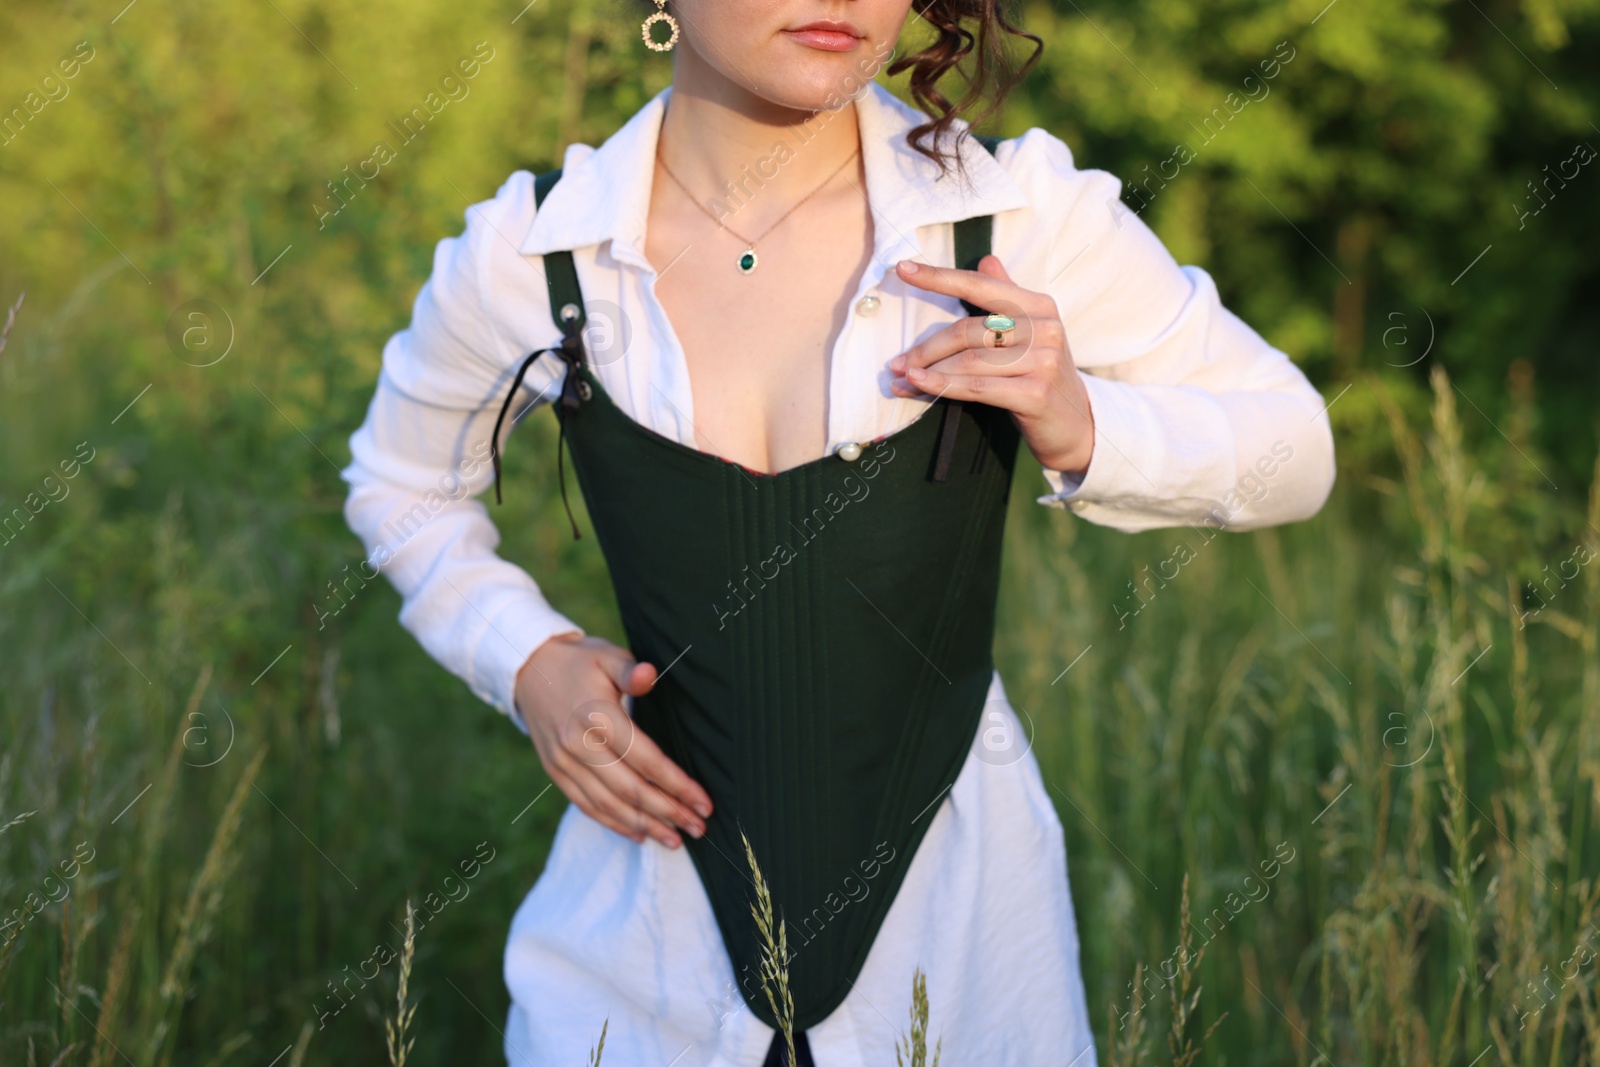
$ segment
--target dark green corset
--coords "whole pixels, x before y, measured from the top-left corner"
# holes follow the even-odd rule
[[[796,1028],[815,1026],[848,994],[936,809],[964,765],[994,672],[991,653],[1004,517],[1020,435],[1007,411],[981,405],[934,401],[917,420],[882,439],[864,443],[854,463],[834,454],[770,476],[680,444],[640,425],[615,405],[581,356],[582,299],[569,254],[545,255],[555,319],[568,340],[558,352],[570,362],[562,401],[554,405],[614,586],[631,654],[668,671],[633,707],[634,722],[707,791],[716,807],[702,840],[683,839],[707,893],[746,1003],[766,1024],[776,1026],[757,977],[761,947],[750,907],[755,895],[740,838],[747,834],[787,929]],[[987,250],[988,218],[958,224],[958,263],[970,269]],[[555,179],[540,179],[540,199]]]

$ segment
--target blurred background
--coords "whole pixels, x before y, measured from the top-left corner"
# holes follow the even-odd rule
[[[1600,853],[1600,485],[1596,476],[1600,318],[1600,0],[1035,0],[1019,13],[1047,50],[992,132],[1043,126],[1126,183],[1124,198],[1183,260],[1213,272],[1227,304],[1299,363],[1328,398],[1341,460],[1335,495],[1314,522],[1205,541],[1188,529],[1125,536],[1031,503],[1044,480],[1023,467],[1012,506],[998,658],[1064,823],[1090,1001],[1103,1063],[1569,1064],[1594,1062]],[[405,324],[437,243],[517,167],[550,168],[574,140],[598,144],[670,78],[669,61],[641,48],[636,8],[593,0],[202,3],[198,0],[8,1],[0,13],[0,878],[0,1063],[50,1064],[383,1063],[407,899],[427,910],[410,977],[416,1063],[503,1063],[501,952],[512,911],[537,876],[563,805],[523,736],[425,656],[396,622],[397,595],[359,570],[362,550],[341,519],[348,436],[364,416],[385,338]],[[538,575],[552,601],[595,633],[622,639],[596,542],[568,535],[548,457],[555,423],[539,413],[508,455],[503,551]],[[331,193],[382,141],[396,148],[375,179]],[[444,104],[409,142],[391,127],[432,93]],[[478,74],[441,89],[461,59],[478,59]]]

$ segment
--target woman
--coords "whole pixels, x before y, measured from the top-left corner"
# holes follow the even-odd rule
[[[515,172],[492,200],[468,209],[464,235],[441,242],[409,328],[392,337],[368,420],[353,437],[347,517],[404,596],[401,620],[433,655],[528,732],[551,779],[570,800],[544,871],[514,918],[504,969],[513,1000],[504,1045],[513,1064],[581,1063],[607,1019],[606,1063],[734,1066],[784,1062],[781,1017],[794,1023],[798,1062],[830,1067],[891,1064],[920,967],[946,1062],[1027,1066],[1094,1063],[1060,824],[990,658],[1001,525],[1015,457],[1025,443],[1050,489],[1039,501],[1128,532],[1192,522],[1243,529],[1304,518],[1318,511],[1334,480],[1331,435],[1321,399],[1290,361],[1224,308],[1207,273],[1177,264],[1138,218],[1120,207],[1117,178],[1077,167],[1067,146],[1040,128],[990,147],[962,134],[971,103],[997,105],[1011,81],[992,46],[1014,34],[996,0],[932,0],[911,16],[908,0],[676,0],[644,26],[645,44],[673,49],[673,83],[597,149],[574,144],[558,177]],[[497,531],[476,496],[498,477],[497,414],[551,400],[618,593],[629,649],[590,636],[548,604],[527,572],[496,556]],[[762,989],[747,839],[787,927],[791,1005]],[[925,115],[872,82],[910,17],[928,20],[936,44],[901,60]],[[963,28],[982,44],[970,99],[951,107],[936,84],[962,52]]]

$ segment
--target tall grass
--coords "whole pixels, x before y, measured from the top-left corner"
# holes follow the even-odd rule
[[[931,1062],[928,1057],[927,1039],[930,1011],[926,985],[926,974],[918,967],[913,975],[909,1030],[899,1038],[896,1049],[896,1067],[939,1067],[942,1055],[942,1038],[936,1041]]]
[[[788,979],[791,955],[787,947],[786,921],[776,915],[770,891],[748,838],[741,832],[741,838],[756,895],[750,906],[762,943],[762,953],[757,965],[763,992],[783,1038],[786,1052],[785,1064],[797,1064],[794,1036],[794,1010]]]
[[[1205,939],[1199,1024],[1218,1027],[1201,1062],[1461,1063],[1491,1053],[1515,1064],[1593,1062],[1595,969],[1583,947],[1596,902],[1592,832],[1600,567],[1580,561],[1600,546],[1600,469],[1583,511],[1562,508],[1542,481],[1526,432],[1535,414],[1525,387],[1500,430],[1479,424],[1470,450],[1455,389],[1438,370],[1425,413],[1376,378],[1357,385],[1386,420],[1394,447],[1394,470],[1348,472],[1326,513],[1313,523],[1225,540],[1183,571],[1122,634],[1105,625],[1118,580],[1192,532],[1134,538],[1119,547],[1025,512],[1009,561],[1011,611],[1058,626],[1019,624],[1001,634],[1001,660],[1015,701],[1030,714],[1045,775],[1072,801],[1063,810],[1091,993],[1110,1001],[1105,1049],[1135,1063],[1161,999],[1148,986],[1190,930]],[[1202,925],[1168,925],[1184,885],[1193,884]],[[1269,886],[1254,869],[1278,842],[1296,854]],[[1054,685],[1055,673],[1092,643],[1084,659]],[[1106,976],[1137,974],[1118,990]]]
[[[386,1049],[391,1067],[405,1067],[408,1057],[414,1046],[414,1039],[409,1033],[417,1006],[409,1002],[409,984],[415,950],[415,911],[408,899],[405,910],[405,930],[396,995],[396,1011],[393,1018],[385,1020]]]
[[[1426,406],[1374,379],[1356,386],[1389,428],[1393,467],[1347,473],[1324,515],[1304,526],[1217,538],[1122,632],[1113,624],[1126,579],[1192,531],[1121,536],[1015,500],[997,655],[1066,827],[1085,975],[1102,1055],[1110,1063],[1468,1063],[1484,1053],[1519,1066],[1593,1062],[1598,845],[1595,841],[1598,565],[1569,563],[1578,544],[1600,545],[1598,492],[1579,511],[1539,487],[1522,407],[1494,429],[1463,426],[1452,385],[1440,374]],[[0,581],[0,627],[17,665],[0,695],[6,743],[0,766],[0,892],[8,913],[60,889],[44,880],[84,842],[96,854],[0,954],[0,1059],[106,1065],[134,1055],[142,1062],[357,1062],[382,1045],[387,972],[321,1027],[328,989],[395,930],[388,917],[486,836],[504,848],[471,895],[414,938],[419,989],[455,984],[464,996],[435,996],[413,1030],[415,1061],[497,1062],[501,1045],[481,1020],[505,1010],[497,960],[510,913],[536,874],[560,807],[551,796],[511,822],[545,785],[524,743],[425,660],[393,622],[395,598],[380,586],[362,592],[328,633],[295,621],[330,573],[317,527],[290,509],[179,491],[172,472],[152,461],[139,479],[162,484],[154,512],[92,464],[59,519]],[[511,525],[512,549],[601,632],[619,636],[593,551]],[[552,472],[522,471],[527,522],[559,533]],[[200,548],[218,535],[235,550],[217,567]]]

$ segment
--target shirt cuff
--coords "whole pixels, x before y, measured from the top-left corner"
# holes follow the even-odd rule
[[[1148,496],[1151,490],[1150,481],[1141,471],[1138,458],[1127,450],[1143,438],[1137,428],[1138,416],[1129,409],[1126,396],[1115,383],[1080,371],[1079,375],[1084,384],[1094,422],[1094,445],[1089,465],[1081,475],[1045,468],[1043,474],[1052,492],[1036,498],[1038,503],[1059,508],[1080,509],[1083,504],[1105,501],[1127,496]]]
[[[533,600],[518,600],[486,622],[473,654],[472,689],[477,696],[507,715],[521,732],[527,733],[527,728],[516,708],[515,697],[517,677],[530,656],[550,638],[567,633],[587,636],[582,628],[546,605]]]

